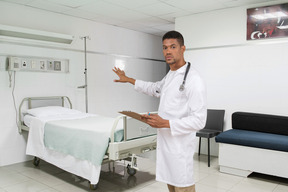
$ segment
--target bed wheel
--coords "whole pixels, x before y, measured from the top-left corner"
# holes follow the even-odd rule
[[[34,157],[33,161],[33,165],[37,167],[39,165],[40,161],[40,159],[36,157]]]
[[[96,190],[98,186],[96,185],[98,184],[90,184],[90,189],[92,190]]]
[[[127,173],[131,176],[135,175],[136,173],[136,169],[132,168],[131,167],[128,163],[127,168]]]

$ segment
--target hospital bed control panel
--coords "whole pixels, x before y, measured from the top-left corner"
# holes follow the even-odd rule
[[[69,60],[67,59],[58,59],[46,58],[20,57],[16,57],[12,56],[14,57],[9,57],[8,70],[13,71],[26,71],[45,72],[53,72],[68,73],[69,71]]]

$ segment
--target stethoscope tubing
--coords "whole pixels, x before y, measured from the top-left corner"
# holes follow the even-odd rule
[[[188,67],[187,65],[185,73],[183,80],[183,81],[179,88],[179,91],[182,91],[180,92],[184,91],[185,87],[185,84],[188,72],[189,72],[190,66],[191,65],[189,61],[188,63]]]

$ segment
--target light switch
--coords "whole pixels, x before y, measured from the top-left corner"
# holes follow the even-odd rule
[[[41,70],[45,70],[45,61],[40,61],[40,68]]]

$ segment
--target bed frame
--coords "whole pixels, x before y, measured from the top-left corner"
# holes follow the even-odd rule
[[[115,120],[111,131],[110,142],[105,156],[102,163],[103,164],[120,160],[127,160],[131,162],[127,167],[127,171],[129,175],[133,175],[136,173],[137,167],[136,155],[142,154],[156,149],[156,141],[157,137],[156,133],[139,138],[131,139],[127,139],[128,125],[137,126],[140,130],[144,126],[146,129],[148,125],[142,122],[124,115],[119,115]],[[29,127],[26,126],[23,121],[23,117],[25,114],[25,110],[37,107],[52,106],[59,106],[68,107],[72,109],[72,104],[70,100],[67,96],[53,96],[51,97],[28,97],[23,99],[19,107],[19,115],[18,130],[20,134],[24,131],[29,131]],[[114,142],[114,133],[118,123],[120,119],[123,119],[124,136],[124,140],[120,142]],[[36,156],[33,163],[40,163]],[[114,162],[113,164],[113,170],[114,168]],[[110,163],[109,166],[110,169]]]

